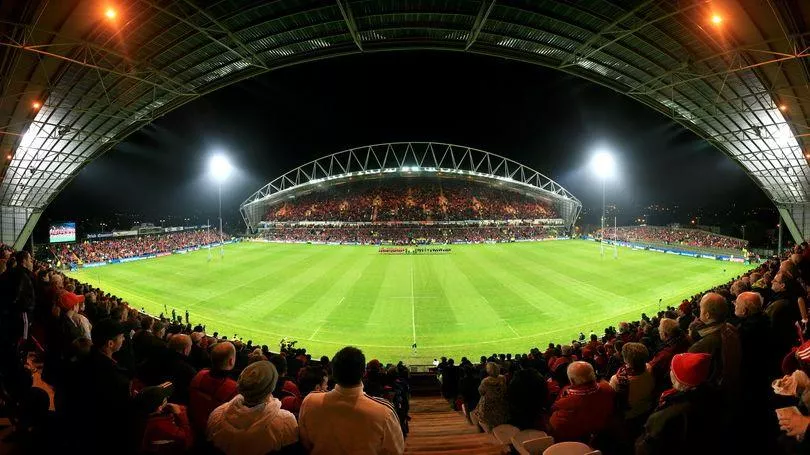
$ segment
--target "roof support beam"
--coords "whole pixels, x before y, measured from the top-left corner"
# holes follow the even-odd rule
[[[468,50],[474,44],[483,28],[484,25],[495,5],[496,0],[482,0],[480,7],[471,31],[465,46],[465,50]]]
[[[352,38],[355,44],[362,53],[364,51],[353,14],[347,0],[336,0],[337,5],[346,24]]]

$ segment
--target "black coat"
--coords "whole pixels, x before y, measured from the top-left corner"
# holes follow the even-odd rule
[[[725,453],[717,446],[723,444],[722,439],[717,437],[717,427],[714,422],[719,416],[715,411],[720,405],[712,396],[712,391],[699,388],[684,392],[668,393],[653,413],[648,418],[642,434],[636,442],[636,455],[684,455],[704,455]]]

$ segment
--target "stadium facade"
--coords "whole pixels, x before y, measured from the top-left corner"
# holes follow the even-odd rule
[[[810,136],[810,55],[806,24],[810,23],[810,2],[783,2],[598,0],[574,2],[551,0],[430,0],[411,2],[343,0],[331,1],[223,1],[203,5],[190,2],[116,1],[120,13],[109,20],[97,2],[32,0],[21,2],[0,2],[0,110],[0,241],[21,247],[46,207],[85,165],[103,154],[135,131],[176,108],[229,84],[286,66],[351,54],[396,50],[437,50],[474,53],[550,67],[606,86],[651,107],[699,135],[740,165],[773,201],[795,241],[810,235],[810,151],[807,147]]]
[[[369,145],[353,148],[319,158],[287,172],[266,184],[241,204],[240,211],[248,231],[255,233],[271,208],[304,194],[348,182],[403,179],[430,177],[473,182],[523,194],[528,197],[544,201],[551,205],[566,230],[571,230],[581,211],[582,205],[579,200],[559,184],[537,171],[507,158],[481,150],[465,146],[433,142],[398,142]],[[552,220],[535,220],[539,222],[552,222]]]

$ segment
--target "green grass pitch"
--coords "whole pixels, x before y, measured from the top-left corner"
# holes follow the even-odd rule
[[[71,275],[126,299],[134,307],[158,315],[166,306],[181,315],[188,308],[192,322],[206,324],[208,333],[215,331],[230,338],[233,334],[276,349],[282,337],[296,340],[314,356],[334,354],[340,347],[351,344],[362,348],[368,358],[422,365],[441,355],[477,359],[481,354],[527,352],[531,347],[572,341],[581,331],[601,333],[604,328],[624,320],[637,320],[642,312],[655,313],[662,298],[662,306],[677,305],[681,299],[728,280],[747,269],[746,265],[619,248],[619,258],[614,260],[612,247],[601,260],[598,243],[576,240],[531,243],[454,245],[449,255],[392,256],[379,254],[376,247],[290,244],[243,243],[226,246],[223,259],[216,249],[209,263],[207,250],[147,260],[80,270]],[[419,347],[415,355],[410,348],[414,339]]]

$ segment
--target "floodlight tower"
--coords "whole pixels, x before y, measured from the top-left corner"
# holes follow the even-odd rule
[[[218,205],[220,248],[220,253],[221,257],[224,257],[224,249],[223,244],[224,240],[222,214],[221,192],[222,184],[231,173],[232,167],[227,157],[221,154],[217,154],[212,156],[209,162],[209,172],[212,177],[218,183]]]
[[[591,161],[591,167],[593,172],[602,181],[602,207],[601,226],[602,234],[600,244],[600,256],[604,257],[605,222],[606,220],[606,181],[615,175],[615,162],[613,156],[607,151],[602,150],[595,153]]]

